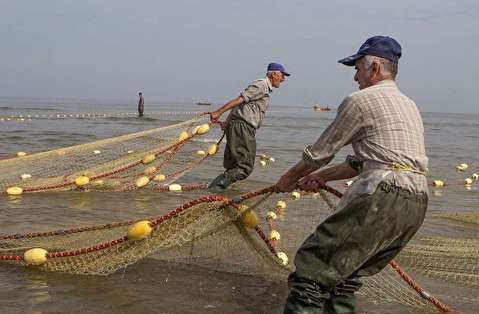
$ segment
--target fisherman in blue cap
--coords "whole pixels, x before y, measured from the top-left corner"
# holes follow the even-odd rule
[[[231,110],[224,124],[224,128],[227,142],[225,147],[223,164],[225,171],[213,180],[209,187],[221,190],[226,188],[236,181],[246,179],[253,171],[256,154],[256,141],[255,137],[256,131],[261,125],[270,102],[270,95],[274,88],[279,88],[285,77],[290,75],[286,70],[284,66],[278,63],[270,63],[267,67],[266,77],[251,82],[245,90],[241,92],[238,97],[230,101],[217,110],[210,113],[212,121],[217,121],[225,111]]]
[[[315,143],[305,148],[301,159],[281,177],[277,184],[278,192],[289,192],[296,188],[310,192],[317,192],[324,183],[330,181],[355,178],[354,182],[346,191],[334,213],[320,223],[314,232],[303,242],[295,257],[295,271],[287,278],[290,291],[283,313],[355,313],[354,294],[361,286],[360,277],[378,274],[402,250],[417,231],[423,222],[428,202],[426,176],[428,160],[425,153],[423,122],[416,104],[399,90],[395,82],[401,50],[399,43],[389,36],[375,36],[368,39],[359,49],[357,53],[340,60],[342,64],[356,67],[354,78],[360,89],[344,99],[338,109],[336,117]],[[341,148],[351,143],[354,153],[342,163],[323,169]]]

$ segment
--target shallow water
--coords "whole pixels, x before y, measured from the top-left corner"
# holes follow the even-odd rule
[[[32,313],[72,312],[101,313],[152,312],[159,313],[272,313],[280,311],[286,292],[285,283],[271,282],[259,277],[217,272],[193,267],[161,264],[153,256],[109,277],[79,276],[40,272],[22,268],[0,266],[0,313]],[[18,151],[35,152],[78,144],[167,125],[188,119],[205,108],[193,105],[165,104],[146,104],[145,118],[135,118],[135,106],[126,104],[41,100],[0,99],[0,158],[10,157]],[[166,210],[184,202],[187,198],[144,191],[129,193],[83,193],[67,192],[30,194],[16,199],[0,198],[0,233],[4,234],[65,228],[159,215]],[[441,189],[431,189],[429,212],[455,210],[479,210],[478,182],[467,190],[463,185],[464,178],[474,172],[479,172],[478,139],[479,115],[423,113],[427,151],[429,157],[430,180],[441,179],[450,185]],[[262,128],[257,132],[258,152],[273,156],[277,160],[264,168],[258,165],[246,185],[242,184],[239,189],[246,193],[248,185],[255,188],[271,184],[299,158],[305,145],[312,143],[332,120],[335,112],[315,112],[309,107],[273,105]],[[197,183],[208,181],[221,171],[221,155],[209,160],[199,169],[182,178],[180,182]],[[453,234],[466,237],[477,231],[473,226],[459,231],[452,225],[431,220],[426,222],[422,232],[430,234]],[[455,171],[455,165],[464,162],[471,166],[463,173]],[[342,161],[351,150],[347,149],[336,156],[336,161]],[[363,308],[368,311],[382,311],[366,302]],[[461,306],[467,313],[472,307],[466,304]],[[401,309],[389,309],[386,311],[401,313]],[[345,188],[339,183],[333,186],[339,189]],[[299,213],[295,219],[306,219]],[[443,286],[439,291],[447,295]]]

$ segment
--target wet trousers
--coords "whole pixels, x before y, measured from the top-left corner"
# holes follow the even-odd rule
[[[213,181],[210,186],[218,186],[223,189],[237,181],[246,179],[253,172],[256,153],[256,141],[255,137],[256,129],[242,119],[231,119],[225,131],[227,143],[225,147],[223,165],[226,170]]]
[[[319,225],[313,234],[307,238],[298,250],[295,259],[296,270],[288,278],[290,293],[286,302],[284,313],[355,313],[354,294],[362,285],[359,279],[363,276],[371,276],[381,271],[401,250],[409,241],[423,223],[428,201],[427,193],[415,193],[381,182],[374,193],[360,196],[340,210],[330,216]]]

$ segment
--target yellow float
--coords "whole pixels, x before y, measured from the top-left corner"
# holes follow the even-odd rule
[[[283,252],[279,252],[278,251],[277,256],[281,261],[284,266],[286,266],[287,265],[289,261],[287,255]]]
[[[153,181],[157,182],[161,182],[165,180],[166,178],[166,176],[162,174],[158,174],[154,176]]]
[[[210,145],[207,152],[208,152],[208,155],[215,155],[217,153],[218,149],[218,145],[217,144],[214,144]]]
[[[206,154],[206,152],[202,150],[198,150],[196,153],[196,155],[201,156],[205,156]]]
[[[153,154],[148,154],[143,157],[142,162],[144,164],[148,164],[152,162],[156,159],[156,156]]]
[[[204,134],[208,132],[210,128],[208,124],[204,124],[202,125],[197,128],[195,133],[199,135],[200,135]]]
[[[460,166],[461,167],[465,170],[469,167],[468,164],[464,163],[461,163]]]
[[[269,220],[276,220],[277,218],[277,217],[276,213],[272,211],[268,211],[266,215],[266,219]]]
[[[127,235],[128,239],[133,240],[141,240],[146,238],[151,234],[152,230],[151,226],[149,221],[143,220],[145,221],[141,221],[137,222],[128,229]]]
[[[23,193],[23,189],[21,187],[13,186],[15,187],[11,187],[7,188],[6,193],[9,195],[21,195]]]
[[[173,191],[177,192],[182,191],[182,186],[179,184],[172,184],[168,186],[169,191]]]
[[[281,237],[279,232],[275,230],[271,230],[268,237],[270,241],[279,241]]]
[[[260,165],[264,167],[265,166],[267,165],[267,162],[264,160],[260,160]]]
[[[32,178],[32,175],[30,174],[23,174],[20,176],[22,180],[26,180]]]
[[[200,125],[196,126],[195,126],[191,132],[191,134],[197,134],[197,130],[202,126]]]
[[[27,265],[36,266],[38,266],[44,264],[47,260],[47,256],[48,252],[44,249],[40,248],[34,248],[27,250],[24,254],[24,260]]]
[[[471,176],[472,179],[477,180],[479,179],[479,175],[477,173],[473,173]]]
[[[291,199],[293,200],[297,200],[301,198],[301,194],[299,192],[295,191],[291,193]]]
[[[27,155],[27,153],[22,151],[20,151],[16,153],[17,158],[18,157],[22,157]]]
[[[258,224],[258,218],[255,212],[251,210],[248,210],[243,214],[241,218],[244,224],[248,227],[255,229]]]
[[[135,181],[136,186],[140,188],[146,186],[150,181],[149,177],[143,176],[139,178]]]
[[[180,133],[178,140],[178,142],[182,142],[188,139],[189,137],[188,133],[185,131],[184,131]]]
[[[456,168],[457,171],[461,171],[461,172],[465,170],[461,165],[457,165]]]
[[[287,206],[286,202],[281,200],[276,203],[276,208],[281,209],[285,209]]]
[[[74,181],[77,186],[82,186],[87,185],[90,181],[89,177],[85,176],[80,176],[76,178],[75,181]]]
[[[466,178],[464,181],[464,185],[468,186],[472,184],[473,180],[470,178]]]
[[[152,175],[157,172],[157,168],[154,166],[149,166],[151,167],[147,167],[144,171],[144,174],[148,176],[151,175]]]
[[[95,180],[91,182],[92,186],[99,188],[99,187],[103,187],[105,184],[104,180],[100,179],[96,179],[98,180]]]
[[[101,151],[99,150],[94,150],[93,153],[96,154],[101,154]]]
[[[438,187],[443,187],[445,185],[443,181],[441,180],[434,180],[433,182],[433,186]]]

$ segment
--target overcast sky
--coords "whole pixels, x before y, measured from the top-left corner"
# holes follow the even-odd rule
[[[403,56],[400,60],[398,82],[400,89],[416,101],[422,111],[458,112],[479,112],[476,98],[479,82],[479,0],[333,1],[271,1],[183,0],[167,1],[79,0],[38,1],[0,0],[0,96],[15,97],[44,97],[130,101],[135,101],[139,90],[143,91],[146,101],[187,103],[206,99],[220,104],[236,97],[249,81],[264,76],[266,63],[273,61],[283,63],[292,74],[280,89],[274,92],[272,102],[285,105],[323,103],[336,107],[343,97],[357,89],[353,69],[338,64],[336,60],[356,52],[365,39],[373,35],[389,35],[397,39],[403,47]]]

